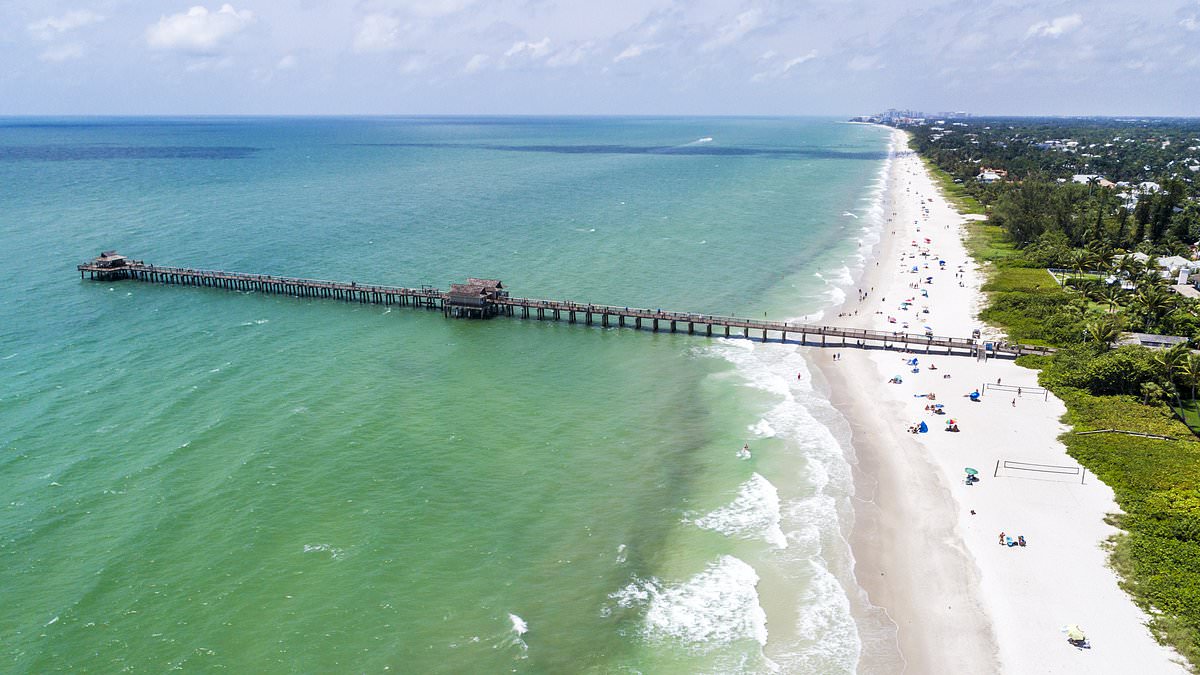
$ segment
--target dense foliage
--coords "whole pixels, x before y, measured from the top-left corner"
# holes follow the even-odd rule
[[[1019,248],[1041,244],[1039,261],[1049,266],[1064,266],[1066,249],[1083,246],[1100,253],[1121,250],[1181,254],[1200,239],[1200,192],[1193,180],[1200,173],[1200,120],[1088,120],[977,118],[911,128],[915,148],[958,182],[968,194],[990,209],[991,222],[1004,228]],[[991,183],[979,180],[985,169],[1000,169],[1007,174]]]
[[[1179,182],[1179,194],[1149,199],[1141,214],[1123,207],[1114,210],[1103,195],[1111,189],[1055,181],[1056,172],[1079,173],[1078,158],[1030,143],[1002,146],[997,138],[988,155],[965,155],[948,149],[930,150],[928,129],[916,133],[915,146],[941,169],[942,186],[961,208],[989,212],[989,222],[972,225],[971,253],[988,267],[986,321],[1005,329],[1011,340],[1054,345],[1060,349],[1051,357],[1023,357],[1024,365],[1041,369],[1039,380],[1067,403],[1066,420],[1075,430],[1116,429],[1170,437],[1166,440],[1115,434],[1063,435],[1069,454],[1113,489],[1122,512],[1111,519],[1123,531],[1114,540],[1111,560],[1129,594],[1151,614],[1151,627],[1159,639],[1177,649],[1195,668],[1200,667],[1200,442],[1192,432],[1200,427],[1200,405],[1195,401],[1200,383],[1200,357],[1185,344],[1164,351],[1117,344],[1123,330],[1155,331],[1200,338],[1195,303],[1170,293],[1160,273],[1130,256],[1118,257],[1122,249],[1161,253],[1186,250],[1179,215],[1193,209],[1191,182],[1135,168],[1166,165],[1176,153],[1133,152],[1106,160],[1105,171],[1133,179],[1150,176]],[[1090,121],[1073,125],[1058,121],[1044,123],[1056,138],[1090,139],[1089,134],[1115,135],[1112,122]],[[985,185],[952,176],[970,162],[974,172],[980,163],[1009,171],[1011,183]],[[1137,127],[1143,135],[1193,128],[1200,134],[1200,124],[1179,122]],[[1164,228],[1153,223],[1164,203],[1185,203],[1181,212],[1173,208]],[[1012,122],[1011,134],[1018,126],[1033,137],[1041,122]],[[1178,419],[1177,412],[1188,415],[1198,423],[1191,429]],[[1065,267],[1056,280],[1045,267]],[[1088,170],[1099,174],[1090,157]]]

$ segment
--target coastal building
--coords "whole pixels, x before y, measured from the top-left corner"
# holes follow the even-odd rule
[[[115,251],[104,251],[91,262],[97,267],[113,269],[123,267],[130,262],[127,257],[119,254]]]
[[[1179,344],[1184,344],[1188,342],[1188,337],[1138,333],[1128,333],[1123,335],[1121,340],[1117,341],[1119,345],[1138,345],[1153,349],[1167,349]]]
[[[1116,184],[1097,174],[1074,174],[1071,179],[1074,183],[1087,185],[1093,184],[1099,187],[1113,188]]]
[[[479,318],[486,318],[496,315],[500,308],[492,301],[508,295],[500,280],[489,279],[469,278],[466,283],[452,283],[446,296],[445,309],[448,314],[456,317]]]
[[[1172,276],[1176,275],[1181,271],[1186,271],[1190,272],[1200,268],[1200,262],[1187,259],[1177,255],[1175,256],[1164,256],[1156,258],[1156,263],[1159,268],[1167,272]]]
[[[984,183],[992,183],[1003,180],[1007,180],[1008,174],[1007,170],[985,167],[981,167],[980,172],[977,177],[977,181]]]

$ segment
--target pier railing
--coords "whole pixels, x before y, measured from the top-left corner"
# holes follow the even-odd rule
[[[511,297],[505,292],[481,290],[482,295],[468,307],[459,307],[449,293],[428,285],[417,288],[193,268],[149,265],[139,261],[123,261],[119,265],[100,258],[76,266],[82,277],[111,281],[125,279],[157,283],[197,286],[308,297],[322,297],[372,304],[416,306],[441,310],[448,316],[505,316],[544,320],[563,320],[607,327],[625,327],[722,337],[732,337],[810,345],[866,348],[940,350],[985,358],[989,356],[1010,356],[1053,353],[1052,348],[938,335],[842,327],[709,314],[559,300]]]

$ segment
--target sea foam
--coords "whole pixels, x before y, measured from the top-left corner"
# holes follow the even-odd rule
[[[775,548],[787,548],[787,539],[780,527],[780,503],[776,487],[760,474],[754,473],[751,478],[740,486],[737,496],[731,503],[695,520],[695,524],[701,528],[716,531],[730,536],[753,537],[761,536]]]
[[[708,651],[737,641],[751,639],[765,646],[768,636],[765,613],[759,603],[756,587],[760,578],[752,567],[736,557],[725,555],[707,565],[705,569],[687,580],[676,584],[666,584],[657,579],[635,580],[610,596],[620,606],[626,608],[640,607],[645,609],[644,631],[646,638],[677,641],[702,651]]]
[[[776,547],[778,564],[805,579],[803,596],[798,598],[795,630],[788,630],[785,644],[773,644],[769,651],[784,670],[791,672],[821,672],[829,669],[853,671],[862,648],[846,592],[838,577],[851,578],[850,557],[842,531],[844,518],[849,517],[849,496],[853,491],[846,438],[841,438],[830,425],[840,418],[814,382],[809,364],[799,348],[787,345],[754,343],[746,340],[721,340],[711,347],[714,353],[732,364],[745,386],[769,394],[768,408],[750,429],[784,442],[784,448],[799,452],[788,480],[790,496],[783,501],[771,485],[775,504],[764,494],[765,485],[752,478],[740,490],[733,503],[699,519],[696,524],[734,536],[763,533]],[[777,522],[763,517],[768,506],[782,512]],[[829,276],[845,281],[849,269],[830,270]],[[828,355],[818,351],[816,358]]]

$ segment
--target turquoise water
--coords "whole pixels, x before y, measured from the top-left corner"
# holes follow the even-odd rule
[[[0,293],[0,473],[0,668],[6,672],[218,670],[269,672],[852,672],[861,647],[847,608],[849,559],[842,540],[850,478],[839,424],[794,348],[517,320],[449,321],[436,312],[134,283],[80,282],[74,264],[111,248],[153,263],[444,288],[468,275],[501,278],[516,295],[786,318],[817,312],[836,298],[853,265],[886,149],[881,129],[802,119],[377,118],[371,119],[0,120],[0,234],[11,263]],[[740,462],[733,452],[748,441],[754,458]]]

